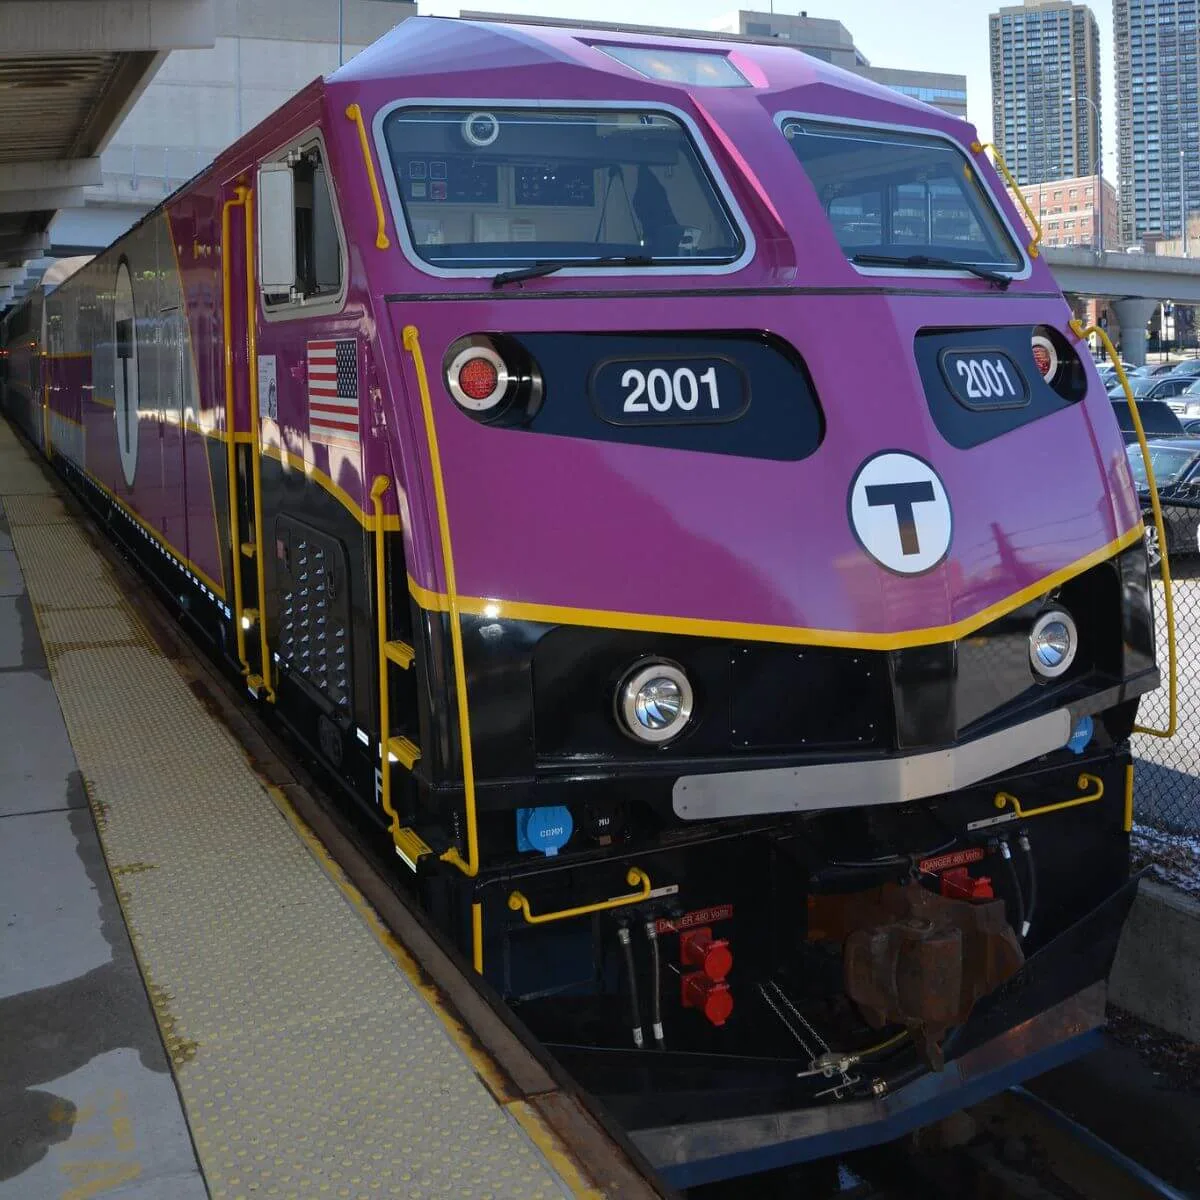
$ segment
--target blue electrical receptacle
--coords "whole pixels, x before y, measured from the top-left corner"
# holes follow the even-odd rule
[[[1094,721],[1090,715],[1084,715],[1077,723],[1066,745],[1073,752],[1078,755],[1082,753],[1092,739],[1094,732]]]
[[[573,819],[569,809],[564,806],[544,806],[533,808],[524,808],[516,810],[517,842],[518,851],[538,851],[547,856],[555,856],[569,840],[573,832]]]

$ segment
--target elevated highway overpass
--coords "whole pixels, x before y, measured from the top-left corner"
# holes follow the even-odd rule
[[[1162,301],[1200,306],[1200,258],[1096,250],[1085,247],[1042,247],[1042,255],[1063,291],[1077,295],[1112,300],[1122,331],[1144,330],[1155,308]],[[1146,339],[1130,336],[1126,331],[1122,343],[1122,353],[1129,361],[1139,364],[1145,361]]]

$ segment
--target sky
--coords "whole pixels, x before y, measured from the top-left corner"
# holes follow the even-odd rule
[[[987,16],[1001,6],[994,0],[791,0],[775,4],[777,13],[806,11],[810,17],[839,19],[851,33],[857,46],[874,66],[959,73],[967,76],[968,115],[986,141],[991,134],[991,96]],[[606,0],[602,6],[582,0],[417,0],[420,14],[454,16],[465,9],[628,23],[708,28],[739,6],[738,0],[658,0],[652,6],[644,0]],[[1113,94],[1112,6],[1109,0],[1091,6],[1100,26],[1102,142],[1105,178],[1116,180],[1116,122]],[[746,8],[770,8],[758,0],[741,0]]]

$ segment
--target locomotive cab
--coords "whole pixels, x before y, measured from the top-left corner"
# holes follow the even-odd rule
[[[624,1126],[655,1167],[683,1187],[883,1139],[1084,1050],[1104,1017],[1104,986],[1130,900],[1131,736],[1141,695],[1158,686],[1149,569],[1122,437],[1066,304],[970,126],[779,44],[413,17],[326,80],[317,81],[45,300],[59,353],[39,405],[24,396],[29,316],[9,319],[6,407],[135,550],[261,705],[313,752],[377,834],[403,886],[474,973]]]

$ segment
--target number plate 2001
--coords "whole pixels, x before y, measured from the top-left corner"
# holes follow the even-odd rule
[[[697,424],[732,421],[743,415],[750,403],[750,392],[745,375],[737,364],[724,357],[688,357],[684,358],[614,359],[599,363],[591,373],[589,384],[592,404],[601,418],[610,423],[622,425],[662,425]]]
[[[982,410],[1024,407],[1029,399],[1025,378],[1013,360],[1006,352],[998,350],[944,350],[940,357],[941,370],[950,390],[963,405],[969,408]]]

